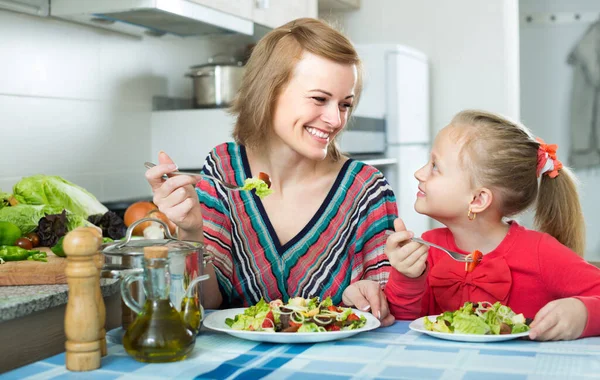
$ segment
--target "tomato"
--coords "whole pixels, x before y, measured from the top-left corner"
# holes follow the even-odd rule
[[[260,171],[258,175],[258,179],[259,179],[265,182],[268,188],[271,188],[271,181],[270,177],[267,173],[261,172]]]
[[[359,318],[356,314],[353,313],[351,314],[347,317],[347,321],[356,321],[360,320],[360,316]]]
[[[472,272],[479,263],[480,260],[482,259],[483,255],[480,251],[476,250],[470,255],[473,261],[471,262],[467,262],[466,265],[466,271],[468,272]]]
[[[328,325],[325,329],[328,331],[340,331],[340,327],[332,323],[333,324]]]
[[[272,311],[269,311],[264,319],[261,327],[264,328],[273,328],[275,327],[274,318]]]
[[[39,246],[40,242],[40,238],[39,237],[35,232],[32,232],[25,235],[25,237],[31,241],[32,245],[34,248]]]
[[[14,244],[15,245],[22,248],[27,250],[31,250],[33,247],[32,242],[28,239],[24,237],[21,237],[16,240]]]

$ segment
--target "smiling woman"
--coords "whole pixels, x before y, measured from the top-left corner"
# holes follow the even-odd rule
[[[382,289],[387,282],[389,266],[384,250],[386,230],[393,229],[393,221],[397,216],[395,197],[385,178],[377,169],[344,156],[336,146],[336,138],[343,130],[360,96],[362,81],[360,60],[350,40],[320,20],[298,19],[271,31],[254,48],[232,110],[237,119],[233,135],[236,142],[218,145],[208,155],[202,171],[227,182],[240,184],[260,172],[270,173],[273,193],[263,199],[250,192],[226,192],[219,183],[176,176],[164,180],[162,176],[175,170],[175,165],[165,153],[159,153],[159,165],[147,171],[146,176],[154,192],[154,203],[179,226],[180,237],[204,241],[214,256],[212,280],[204,286],[205,307],[226,307],[255,305],[262,298],[268,301],[280,299],[285,302],[294,297],[330,297],[335,305],[343,304],[370,311],[386,325],[393,323]]]

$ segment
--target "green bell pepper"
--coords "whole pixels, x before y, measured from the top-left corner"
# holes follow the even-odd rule
[[[30,260],[47,262],[47,254],[38,250],[27,250],[17,246],[12,246],[0,245],[0,263],[7,261],[15,261]]]

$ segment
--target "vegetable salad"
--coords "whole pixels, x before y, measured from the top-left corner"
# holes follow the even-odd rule
[[[492,334],[496,335],[501,334],[514,334],[529,331],[529,327],[523,314],[517,314],[508,307],[503,305],[499,302],[492,304],[488,302],[483,302],[475,303],[467,302],[459,309],[452,312],[445,312],[437,317],[435,322],[431,322],[428,317],[424,317],[424,325],[427,330],[432,331],[448,333],[475,334]]]
[[[237,330],[272,332],[320,332],[352,330],[362,328],[366,323],[366,317],[355,314],[351,308],[345,308],[334,306],[329,296],[322,301],[317,297],[307,299],[300,297],[294,297],[285,305],[280,299],[267,303],[262,299],[254,306],[248,308],[241,314],[236,315],[233,319],[227,318],[225,322],[231,328]]]

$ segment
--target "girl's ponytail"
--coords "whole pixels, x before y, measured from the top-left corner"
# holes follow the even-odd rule
[[[576,252],[579,256],[583,257],[585,249],[585,224],[577,190],[577,184],[574,176],[568,168],[562,168],[557,176],[553,178],[545,174],[541,175],[541,181],[538,193],[535,217],[536,228],[541,231],[549,234],[554,237],[561,243]]]

